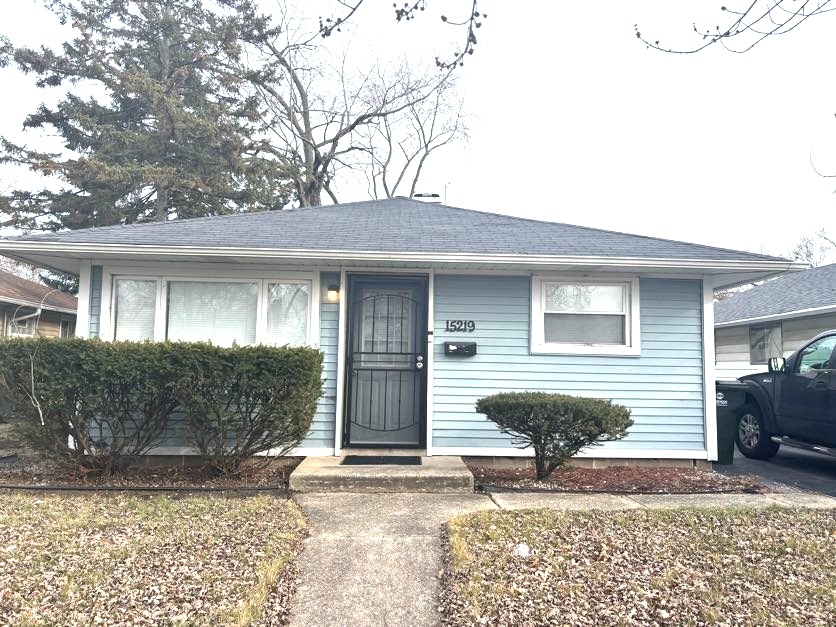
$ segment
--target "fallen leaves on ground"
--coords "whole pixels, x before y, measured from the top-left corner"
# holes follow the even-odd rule
[[[440,608],[447,625],[833,625],[836,614],[836,510],[743,510],[715,509],[608,512],[559,512],[550,510],[494,511],[458,516],[449,523],[447,540],[448,566]]]
[[[13,462],[0,464],[0,484],[13,485],[70,486],[87,486],[129,488],[212,488],[230,489],[241,488],[270,488],[287,489],[289,476],[302,458],[276,458],[267,463],[257,461],[246,466],[236,475],[220,475],[203,465],[162,465],[134,466],[120,473],[104,476],[96,472],[62,466],[30,454],[18,456]]]
[[[0,623],[7,625],[53,624],[69,625],[115,624],[126,625],[197,624],[277,625],[286,623],[294,579],[290,565],[306,529],[303,515],[291,500],[264,495],[247,498],[231,498],[215,496],[140,497],[117,494],[36,495],[12,493],[0,495]]]
[[[537,480],[533,467],[507,468],[487,467],[474,464],[468,464],[477,484],[488,490],[492,487],[528,490],[576,492],[676,493],[761,492],[768,490],[759,484],[757,477],[744,475],[730,476],[711,471],[686,468],[624,466],[594,469],[569,467],[559,468],[544,480]]]

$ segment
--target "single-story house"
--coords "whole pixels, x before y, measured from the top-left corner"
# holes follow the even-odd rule
[[[0,330],[0,337],[9,336],[25,337],[36,335],[46,337],[68,337],[75,334],[76,314],[78,303],[76,298],[68,294],[0,270],[0,319],[2,323]]]
[[[473,407],[477,399],[500,391],[539,390],[611,399],[631,408],[634,424],[627,438],[582,452],[594,458],[714,460],[717,454],[714,393],[713,288],[762,279],[799,267],[781,258],[556,223],[518,218],[396,198],[331,206],[88,229],[0,240],[0,252],[80,277],[78,334],[106,339],[203,340],[223,344],[310,344],[324,351],[326,388],[312,427],[298,455],[333,455],[348,447],[416,447],[429,455],[528,456]]]
[[[715,329],[716,363],[718,378],[732,379],[748,374],[765,371],[768,358],[789,355],[807,340],[827,330],[836,329],[836,263],[799,272],[784,275],[742,292],[715,302]]]

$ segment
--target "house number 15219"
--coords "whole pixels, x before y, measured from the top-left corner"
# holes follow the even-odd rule
[[[476,327],[475,321],[471,320],[446,320],[446,324],[445,331],[450,332],[471,332],[475,331]]]

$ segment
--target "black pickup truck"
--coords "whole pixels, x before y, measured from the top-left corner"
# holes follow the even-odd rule
[[[738,383],[717,383],[718,403],[723,396],[740,398],[740,404],[736,409],[737,423],[736,444],[741,453],[747,457],[758,459],[767,459],[775,455],[781,444],[809,449],[817,452],[836,456],[836,330],[831,330],[815,337],[785,359],[780,357],[771,358],[768,363],[768,372],[741,377]]]

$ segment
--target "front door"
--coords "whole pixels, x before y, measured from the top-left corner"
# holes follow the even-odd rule
[[[346,446],[421,447],[425,442],[427,329],[427,278],[419,276],[390,276],[348,275],[348,302],[347,383],[344,442]]]

